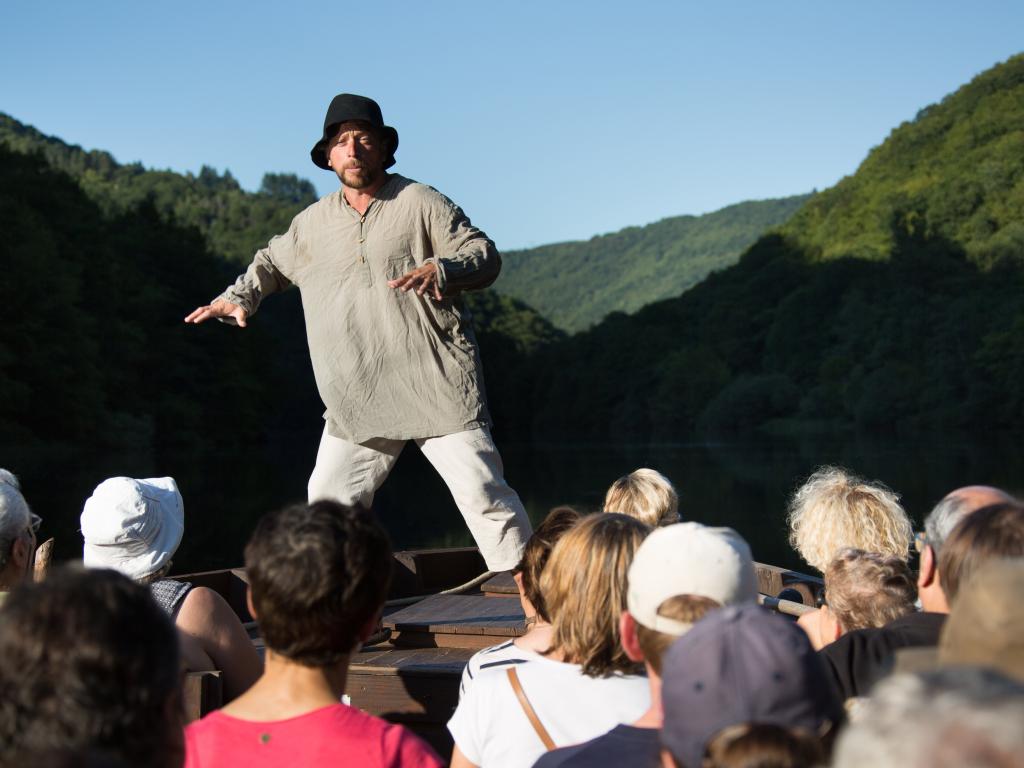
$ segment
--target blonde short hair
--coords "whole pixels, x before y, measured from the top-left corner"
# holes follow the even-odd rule
[[[617,672],[636,672],[639,667],[626,656],[621,646],[618,620],[626,608],[627,574],[635,553],[651,528],[638,520],[621,514],[598,514],[585,517],[558,541],[541,576],[541,591],[544,595],[553,629],[552,650],[561,651],[566,662],[579,664],[584,674],[593,677],[606,677]]]
[[[640,520],[646,524],[655,527],[670,525],[680,521],[678,510],[678,495],[670,481],[660,473],[652,469],[640,468],[629,474],[619,478],[610,487],[605,498],[603,511],[624,514]]]
[[[916,584],[907,563],[897,557],[848,548],[841,551],[829,565],[824,574],[826,600],[829,608],[845,632],[872,627],[881,627],[893,620],[914,611],[917,594]]]
[[[809,565],[822,573],[841,549],[850,548],[891,555],[906,561],[909,556],[909,546],[913,535],[910,519],[899,502],[899,496],[881,483],[867,481],[836,467],[826,466],[819,469],[797,490],[789,504],[788,519],[790,530],[789,541]]]

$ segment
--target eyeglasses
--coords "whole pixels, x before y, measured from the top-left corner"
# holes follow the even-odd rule
[[[33,513],[30,513],[30,520],[26,531],[32,533],[35,537],[42,523],[42,518]]]

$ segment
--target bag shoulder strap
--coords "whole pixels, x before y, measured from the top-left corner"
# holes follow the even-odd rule
[[[554,749],[556,745],[541,722],[522,687],[515,666],[510,666],[507,670],[507,676],[519,702],[531,725],[548,751]]]

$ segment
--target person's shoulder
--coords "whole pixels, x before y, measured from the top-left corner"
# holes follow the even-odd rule
[[[557,749],[547,753],[535,763],[534,768],[572,768],[576,766],[615,766],[627,764],[639,766],[660,766],[660,751],[659,730],[654,728],[639,728],[627,725],[619,725],[603,735],[582,743]]]
[[[423,205],[451,209],[458,208],[453,201],[434,187],[397,174],[392,174],[390,185],[392,187],[391,192],[396,198]]]
[[[344,723],[344,734],[360,734],[359,738],[368,741],[380,742],[382,764],[410,765],[434,767],[442,765],[441,759],[429,745],[407,728],[342,704],[332,708],[334,715]]]

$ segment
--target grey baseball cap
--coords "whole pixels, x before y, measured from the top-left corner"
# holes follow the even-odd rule
[[[686,766],[701,766],[707,744],[719,731],[729,726],[751,723],[800,728],[821,736],[842,720],[844,710],[840,699],[803,630],[793,622],[756,605],[727,606],[709,614],[671,646],[663,661],[663,690],[664,723],[661,734],[662,745]]]

